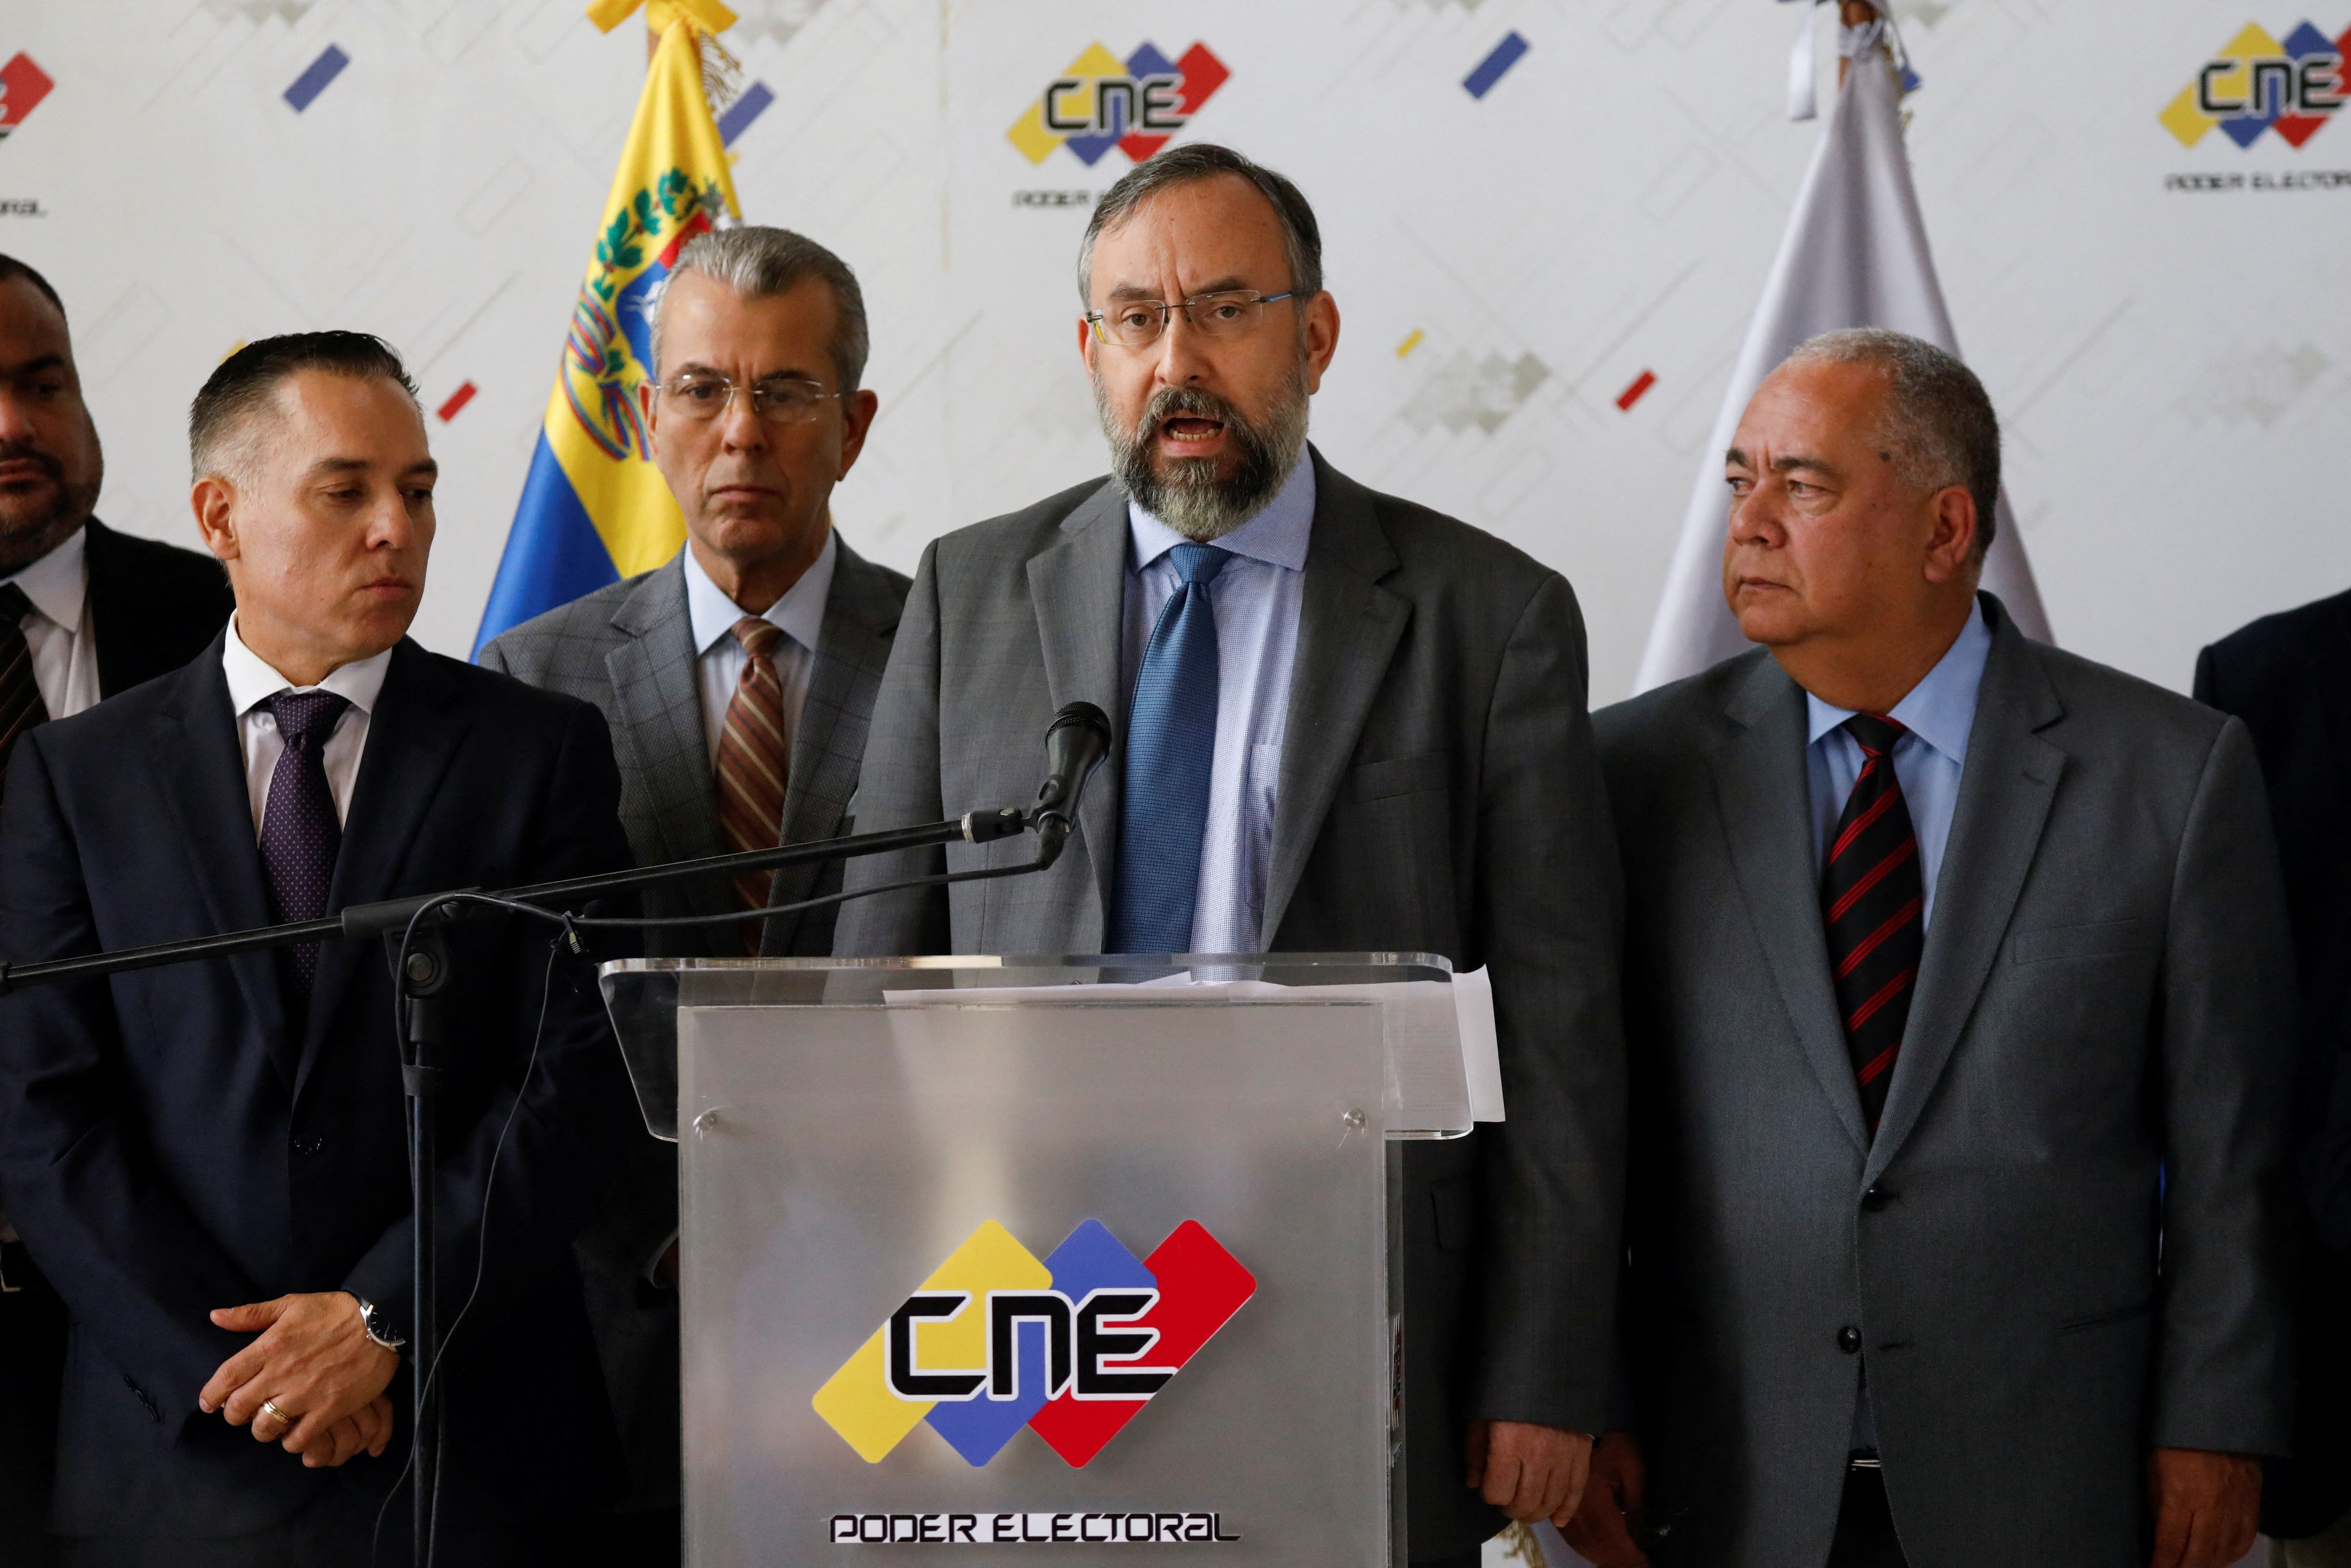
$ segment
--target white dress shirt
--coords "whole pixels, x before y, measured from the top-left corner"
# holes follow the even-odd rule
[[[26,595],[36,612],[22,622],[37,687],[50,719],[68,717],[96,705],[100,699],[95,636],[89,620],[85,529],[78,529],[42,558],[0,581],[14,583]]]
[[[329,691],[348,699],[322,751],[321,760],[340,822],[346,821],[370,727],[371,712],[378,700],[392,651],[339,666],[316,686],[297,687],[243,643],[235,617],[232,616],[225,640],[223,664],[233,710],[237,716],[255,834],[258,842],[273,773],[285,744],[266,700],[284,692]]]
[[[747,658],[731,628],[747,614],[709,578],[688,546],[684,551],[684,568],[708,755],[714,772],[727,711]],[[762,616],[784,632],[771,657],[781,687],[787,760],[794,743],[821,629],[838,554],[836,537],[829,531],[820,557]]]
[[[1301,613],[1303,573],[1316,505],[1311,455],[1303,451],[1275,498],[1247,523],[1211,543],[1232,555],[1207,590],[1217,622],[1219,671],[1217,725],[1190,946],[1192,953],[1251,953],[1264,950],[1263,916],[1288,704]],[[1181,582],[1167,552],[1190,540],[1130,500],[1131,552],[1123,600],[1123,677],[1129,707],[1153,628]]]

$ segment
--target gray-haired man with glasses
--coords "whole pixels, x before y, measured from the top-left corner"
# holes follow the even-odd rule
[[[652,342],[654,378],[642,402],[653,452],[685,518],[688,543],[673,561],[515,627],[483,648],[480,662],[531,684],[595,702],[610,723],[623,780],[622,816],[638,860],[650,864],[847,832],[867,727],[908,586],[905,577],[860,559],[833,530],[829,497],[857,459],[879,404],[859,383],[870,342],[861,290],[848,266],[815,241],[780,228],[744,226],[699,236],[680,252],[655,308]],[[674,1250],[676,1204],[674,1148],[646,1139],[611,1213],[580,1243],[592,1305],[634,1475],[616,1524],[631,1563],[676,1562],[679,1444]],[[648,937],[655,956],[825,955],[832,945],[831,909],[730,925],[655,928]],[[707,914],[799,902],[838,888],[839,869],[795,868],[728,885],[688,884],[646,895],[647,915]]]
[[[1409,1558],[1416,1564],[1469,1565],[1505,1518],[1570,1517],[1604,1411],[1624,1139],[1619,872],[1586,712],[1583,627],[1562,577],[1478,529],[1353,482],[1307,445],[1309,401],[1333,360],[1340,328],[1312,211],[1293,183],[1226,149],[1193,143],[1158,152],[1116,183],[1094,211],[1080,258],[1077,335],[1113,458],[1113,475],[937,540],[923,559],[877,706],[860,793],[861,826],[887,829],[1023,796],[1035,785],[1037,738],[1061,704],[1083,698],[1117,716],[1119,741],[1056,868],[1040,876],[874,896],[845,907],[837,946],[845,955],[1418,950],[1491,970],[1509,1119],[1459,1141],[1405,1145],[1404,1202]],[[939,851],[856,862],[849,884],[872,886],[940,869]],[[954,868],[1003,862],[995,845],[948,852]]]

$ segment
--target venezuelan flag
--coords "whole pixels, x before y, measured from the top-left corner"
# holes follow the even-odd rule
[[[576,305],[542,430],[475,645],[475,650],[507,628],[623,577],[647,570],[669,559],[684,541],[683,517],[649,452],[637,392],[649,375],[651,306],[679,249],[694,235],[740,217],[723,142],[703,89],[701,57],[694,26],[682,16],[666,26],[654,54]]]

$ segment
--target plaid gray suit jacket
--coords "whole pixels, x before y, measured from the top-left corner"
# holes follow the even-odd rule
[[[484,647],[478,662],[528,684],[594,702],[611,724],[623,780],[622,821],[641,865],[724,853],[700,702],[682,554],[667,565],[599,591],[510,630]],[[783,843],[819,840],[847,832],[872,709],[909,585],[905,576],[862,559],[841,539],[816,655],[792,747],[782,826]],[[762,956],[830,956],[835,911],[824,908],[771,918],[762,939]],[[714,925],[650,929],[646,951],[655,956],[741,956],[736,926]],[[643,898],[648,917],[720,913],[733,906],[730,884],[716,881],[648,890]],[[776,876],[770,903],[789,904],[838,889],[837,866],[786,868]]]
[[[1618,999],[1622,889],[1587,713],[1583,623],[1567,581],[1491,535],[1347,480],[1315,455],[1316,494],[1263,919],[1271,951],[1425,950],[1492,973],[1509,1118],[1456,1142],[1406,1144],[1403,1159],[1410,1554],[1416,1560],[1473,1551],[1502,1521],[1462,1484],[1467,1423],[1494,1417],[1594,1432],[1603,1425],[1617,1268],[1625,1073]],[[1058,706],[1082,697],[1123,722],[1128,705],[1119,644],[1130,538],[1123,494],[1100,480],[937,540],[924,558],[878,702],[860,792],[862,826],[884,830],[1029,798],[1040,775],[1042,736]],[[1123,765],[1115,751],[1081,802],[1078,831],[1049,873],[871,897],[844,906],[836,944],[841,955],[1099,952],[1113,884]],[[940,868],[933,849],[855,862],[848,884],[868,887]],[[946,850],[947,866],[1009,863],[1032,852],[1018,840]]]
[[[698,685],[682,555],[664,567],[608,587],[510,630],[484,647],[479,662],[532,685],[591,701],[609,720],[622,781],[621,819],[640,865],[723,853]],[[673,1506],[679,1500],[679,1322],[674,1292],[653,1290],[643,1279],[649,1262],[678,1228],[675,1146],[646,1136],[634,1140],[610,1207],[577,1243],[588,1301],[632,1477],[623,1512]],[[783,842],[819,840],[849,832],[866,732],[909,584],[905,576],[862,559],[842,539],[791,755],[781,833]],[[766,956],[827,956],[832,947],[834,907],[776,916],[767,920],[760,950]],[[650,928],[644,948],[651,956],[742,956],[737,925]],[[725,881],[649,889],[643,897],[647,916],[719,914],[733,906],[731,885]],[[839,862],[782,869],[775,878],[770,903],[788,904],[838,890]]]

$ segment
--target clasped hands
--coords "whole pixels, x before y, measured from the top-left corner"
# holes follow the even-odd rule
[[[337,1468],[362,1451],[380,1457],[393,1432],[393,1406],[383,1394],[399,1365],[399,1355],[369,1337],[356,1298],[346,1291],[291,1295],[211,1312],[212,1323],[229,1332],[258,1334],[252,1343],[222,1364],[198,1396],[204,1413],[220,1413],[231,1426],[248,1426],[256,1441],[277,1443],[308,1468]]]
[[[2252,1547],[2258,1521],[2262,1477],[2259,1461],[2247,1456],[2182,1448],[2156,1448],[2148,1457],[2149,1501],[2156,1519],[2150,1568],[2225,1568],[2239,1562]],[[1567,1521],[1558,1521],[1567,1544],[1599,1568],[1646,1568],[1650,1560],[1633,1538],[1645,1505],[1645,1466],[1638,1441],[1628,1432],[1611,1432],[1604,1437],[1591,1459],[1591,1483]]]

